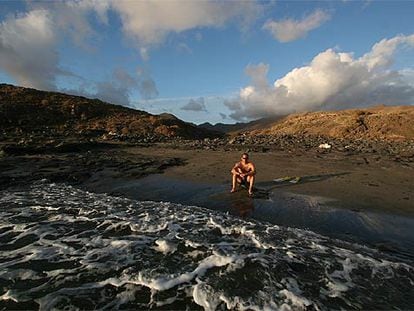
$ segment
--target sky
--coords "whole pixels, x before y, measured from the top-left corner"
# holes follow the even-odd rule
[[[140,1],[127,0],[29,1],[2,1],[0,3],[0,82],[94,98],[156,114],[171,113],[188,122],[234,123],[297,112],[343,109],[382,105],[414,105],[414,1],[194,1],[180,0]]]

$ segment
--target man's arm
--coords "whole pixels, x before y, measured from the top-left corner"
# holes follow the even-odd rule
[[[249,166],[250,170],[249,172],[244,175],[248,176],[254,176],[256,174],[256,170],[254,164],[252,163],[251,162]]]
[[[240,170],[239,163],[236,163],[232,169],[231,172],[233,174],[240,176]]]

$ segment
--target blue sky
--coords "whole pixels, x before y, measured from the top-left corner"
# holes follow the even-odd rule
[[[43,1],[1,1],[0,6],[0,76],[1,82],[48,90],[53,90],[99,98],[112,103],[125,105],[153,113],[169,112],[187,121],[198,123],[205,121],[231,123],[273,115],[304,111],[361,107],[383,104],[390,105],[412,105],[414,97],[414,1],[171,1],[148,1],[80,0],[55,2]]]

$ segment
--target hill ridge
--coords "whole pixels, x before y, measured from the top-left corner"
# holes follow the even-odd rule
[[[375,106],[365,108],[341,110],[339,111],[325,111],[298,113],[292,114],[275,122],[266,128],[246,132],[247,135],[281,135],[286,134],[293,135],[324,136],[336,138],[373,139],[396,140],[414,140],[414,106]]]
[[[15,86],[8,84],[0,84],[0,129],[8,133],[13,130],[18,134],[32,133],[47,130],[55,135],[86,135],[97,136],[106,135],[130,137],[147,137],[160,139],[164,137],[180,137],[188,139],[195,139],[217,137],[219,133],[199,128],[195,125],[167,115],[153,115],[147,112],[105,102],[98,99],[92,99],[82,96],[70,95],[58,92],[51,92]]]

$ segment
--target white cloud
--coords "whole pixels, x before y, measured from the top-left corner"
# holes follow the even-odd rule
[[[78,46],[88,50],[94,50],[94,40],[99,39],[99,34],[93,28],[89,20],[91,16],[97,17],[98,21],[104,24],[108,24],[108,12],[110,8],[110,2],[106,0],[78,0],[74,1],[50,1],[28,2],[28,7],[36,10],[38,9],[47,10],[52,17],[54,26],[61,36],[68,34],[71,40]]]
[[[269,20],[264,24],[263,29],[270,31],[274,38],[281,42],[288,42],[293,41],[306,36],[308,32],[318,27],[325,22],[329,20],[331,16],[326,12],[319,9],[308,16],[301,20],[287,19],[279,21],[275,21]]]
[[[59,68],[59,55],[57,51],[58,40],[65,40],[64,34],[68,34],[74,43],[88,49],[92,49],[91,39],[98,36],[90,25],[88,19],[89,13],[94,12],[101,22],[106,23],[109,3],[104,1],[90,0],[81,1],[46,2],[28,2],[30,11],[6,18],[0,25],[0,68],[13,78],[19,85],[53,91],[56,87],[55,82],[57,75],[74,76],[74,74]]]
[[[251,79],[254,86],[259,89],[264,89],[266,88],[268,84],[267,79],[267,74],[269,69],[269,65],[268,65],[261,63],[257,65],[248,65],[245,70],[246,75],[248,75]],[[247,96],[252,92],[252,88],[248,88],[243,91],[243,96]]]
[[[177,33],[201,27],[221,27],[231,20],[238,20],[243,28],[254,20],[261,9],[260,5],[252,1],[232,2],[234,1],[182,1],[178,0],[162,1],[124,1],[111,1],[112,8],[120,15],[124,31],[127,36],[135,41],[139,47],[149,47],[160,44],[171,33]]]
[[[55,89],[55,75],[59,72],[58,65],[58,56],[55,49],[56,37],[54,30],[52,17],[48,10],[34,10],[25,14],[19,15],[14,18],[10,17],[0,24],[0,67],[18,82],[22,86],[51,90]]]
[[[68,37],[77,45],[89,50],[93,50],[100,35],[92,26],[91,17],[96,17],[101,23],[109,24],[108,15],[110,9],[114,13],[119,15],[124,33],[133,43],[140,53],[142,60],[147,61],[149,57],[150,49],[159,44],[171,33],[178,33],[202,27],[221,27],[230,21],[238,21],[242,29],[254,20],[262,7],[253,1],[233,2],[205,1],[137,1],[115,0],[80,0],[78,1],[41,2],[27,2],[29,12],[20,15],[10,17],[0,23],[0,68],[14,79],[21,85],[49,90],[56,88],[55,82],[57,75],[74,75],[69,72],[65,72],[59,68],[59,55],[57,51],[57,44]],[[146,72],[138,73],[139,77],[138,88],[144,98],[152,98],[158,95],[155,83]],[[188,46],[182,44],[177,47],[183,51],[191,52]]]
[[[309,65],[294,69],[271,85],[265,82],[268,70],[267,65],[261,64],[256,66],[249,65],[246,70],[252,80],[252,84],[242,89],[238,98],[225,103],[229,109],[234,112],[230,116],[237,120],[257,118],[272,115],[321,109],[348,108],[378,104],[395,105],[412,104],[414,100],[414,85],[408,77],[407,70],[401,71],[394,71],[390,70],[395,52],[400,46],[414,47],[414,34],[409,36],[401,35],[388,40],[383,40],[373,46],[372,50],[356,60],[351,53],[340,53],[329,49],[315,56]]]
[[[202,111],[206,112],[207,110],[206,111],[205,101],[203,97],[201,97],[197,99],[190,99],[190,101],[185,105],[181,107],[181,110],[195,111],[196,112]]]
[[[202,27],[211,27],[215,28],[222,27],[230,21],[237,21],[242,30],[247,28],[256,18],[263,8],[260,4],[250,0],[238,2],[232,1],[216,1],[212,0],[190,1],[173,0],[165,1],[154,1],[144,0],[140,1],[118,0],[79,0],[80,1],[46,2],[36,2],[31,6],[43,8],[47,7],[56,17],[56,25],[69,34],[74,42],[80,46],[88,48],[92,47],[87,41],[99,36],[88,22],[88,16],[94,13],[102,23],[108,23],[108,13],[110,9],[119,16],[125,36],[136,46],[143,60],[147,61],[149,57],[150,48],[161,44],[170,33],[180,33],[185,31]],[[201,40],[201,34],[197,33],[196,38]]]

